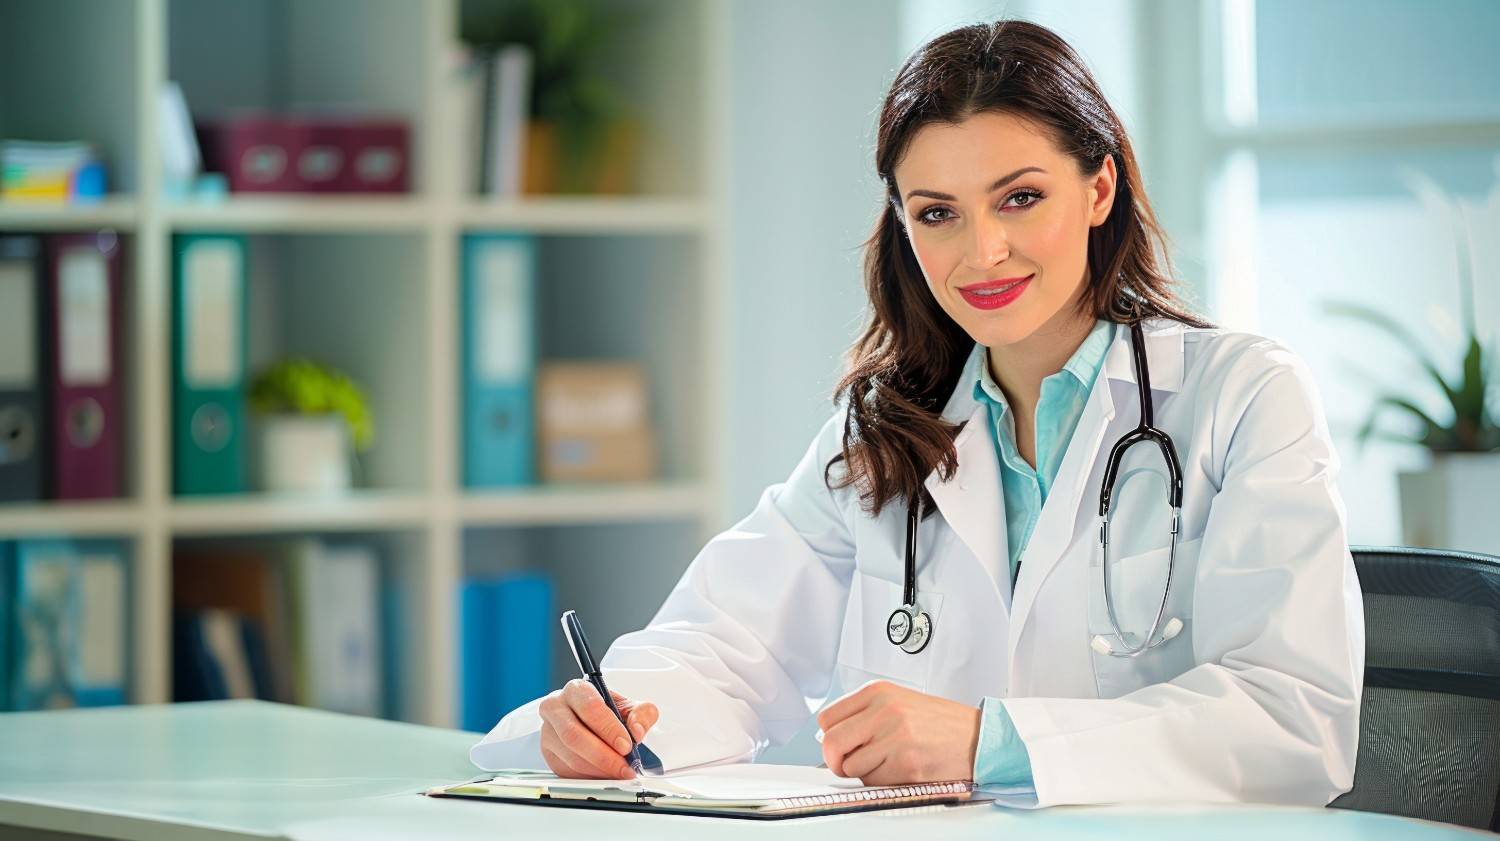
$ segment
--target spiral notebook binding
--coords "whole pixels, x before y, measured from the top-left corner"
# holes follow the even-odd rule
[[[898,801],[916,804],[937,797],[949,798],[953,795],[968,795],[972,790],[972,785],[962,781],[899,786],[865,791],[857,791],[835,794],[800,796],[776,800],[769,810],[775,811],[813,809],[842,805],[859,805]]]

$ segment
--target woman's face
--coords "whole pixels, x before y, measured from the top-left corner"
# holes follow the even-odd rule
[[[956,125],[932,123],[919,129],[893,173],[900,196],[906,233],[932,293],[945,312],[979,343],[989,347],[1014,345],[1030,337],[1065,332],[1077,317],[1076,301],[1086,290],[1088,232],[1107,218],[1114,197],[1115,167],[1109,156],[1099,172],[1082,177],[1074,160],[1060,152],[1045,133],[1020,117],[998,113],[979,113]]]

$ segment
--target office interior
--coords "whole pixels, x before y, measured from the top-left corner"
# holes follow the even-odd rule
[[[1464,436],[1465,423],[1500,421],[1500,109],[1499,6],[1487,1],[1324,0],[819,0],[604,0],[559,4],[496,0],[3,0],[0,9],[0,135],[7,163],[0,198],[0,495],[3,710],[251,697],[480,732],[513,707],[577,675],[556,620],[565,608],[584,614],[596,648],[647,622],[701,545],[748,513],[767,486],[785,478],[832,409],[832,390],[865,308],[859,249],[883,201],[871,149],[880,96],[910,50],[953,26],[1007,15],[1055,28],[1084,55],[1130,132],[1186,298],[1213,322],[1282,340],[1309,363],[1339,450],[1350,543],[1500,552],[1500,436]],[[584,16],[560,57],[518,50],[507,23],[562,27],[559,6]]]

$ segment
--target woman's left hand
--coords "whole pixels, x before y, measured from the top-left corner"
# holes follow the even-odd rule
[[[866,785],[888,785],[972,779],[980,721],[980,709],[879,680],[868,683],[823,710],[816,718],[823,731],[822,752],[829,769],[839,776],[859,778]]]

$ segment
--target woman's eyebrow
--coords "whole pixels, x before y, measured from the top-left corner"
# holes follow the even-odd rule
[[[990,185],[986,192],[993,192],[1002,188],[1007,184],[1022,175],[1031,172],[1046,173],[1041,167],[1031,166],[1019,169],[998,179]],[[907,193],[906,200],[919,196],[942,200],[953,201],[957,198],[949,194],[928,190],[916,189]]]

